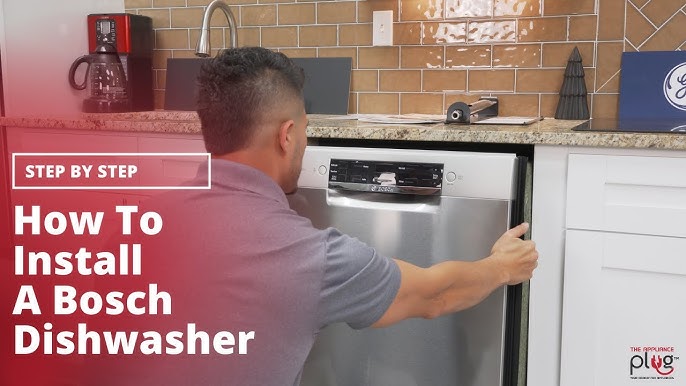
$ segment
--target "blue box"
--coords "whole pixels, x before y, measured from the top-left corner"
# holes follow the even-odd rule
[[[619,121],[643,120],[676,121],[686,121],[686,51],[656,51],[654,52],[624,52],[622,58],[621,69],[619,103]]]

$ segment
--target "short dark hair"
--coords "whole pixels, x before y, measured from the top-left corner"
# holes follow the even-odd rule
[[[215,57],[203,64],[198,79],[198,104],[197,109],[207,152],[217,155],[229,153],[246,147],[260,121],[277,100],[284,97],[303,98],[304,71],[283,54],[259,47],[242,47],[223,50]]]

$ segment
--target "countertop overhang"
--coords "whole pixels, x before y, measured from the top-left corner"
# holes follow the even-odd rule
[[[574,120],[558,120],[550,118],[525,126],[503,125],[464,125],[439,123],[431,124],[387,124],[360,122],[356,120],[336,119],[323,115],[309,115],[308,138],[324,138],[347,139],[490,143],[627,148],[647,148],[681,150],[686,150],[686,134],[656,133],[580,132],[571,129],[584,121]],[[159,111],[111,114],[88,114],[67,118],[39,117],[0,117],[0,125],[10,127],[127,132],[181,134],[201,134],[200,123],[196,112]]]

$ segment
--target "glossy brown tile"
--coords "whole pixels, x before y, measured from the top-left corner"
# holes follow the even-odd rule
[[[686,14],[679,12],[667,22],[652,36],[646,40],[644,44],[639,47],[640,51],[653,51],[674,50],[681,46],[685,40],[684,27],[686,24]]]
[[[166,70],[154,70],[155,80],[155,84],[154,88],[157,89],[165,89],[166,87]]]
[[[620,40],[624,37],[625,13],[625,1],[611,0],[598,0],[599,3],[598,8],[599,25],[598,26],[598,41],[616,40]]]
[[[337,42],[337,27],[334,25],[323,25],[319,26],[303,26],[299,27],[299,46],[304,47],[331,46],[335,46]]]
[[[512,44],[510,45],[494,45],[493,48],[492,58],[493,67],[535,68],[541,66],[541,44],[520,44],[518,45]]]
[[[372,24],[368,23],[359,23],[357,24],[345,24],[339,26],[339,45],[344,46],[372,46]]]
[[[168,7],[181,7],[186,6],[186,0],[153,0],[153,7],[157,8]]]
[[[493,94],[498,97],[498,115],[503,116],[539,116],[539,94]]]
[[[399,0],[375,0],[371,1],[357,1],[357,22],[372,22],[373,14],[374,11],[389,10],[393,10],[394,20],[396,21],[400,20],[400,14],[398,6]]]
[[[426,20],[438,20],[444,18],[444,10],[443,5],[445,0],[407,0],[401,1],[400,10],[400,21]]]
[[[358,93],[358,112],[364,114],[369,113],[392,114],[399,114],[399,94],[395,93]]]
[[[621,57],[623,50],[623,42],[600,42],[597,47],[598,63],[596,71],[597,83],[596,82],[597,87],[601,87],[612,77],[619,72],[621,63]]]
[[[444,0],[445,6],[445,19],[460,18],[483,17],[489,17],[493,16],[493,0],[480,0],[476,1],[454,0]]]
[[[239,47],[250,46],[260,46],[260,27],[239,27],[237,30],[237,42]],[[225,41],[230,42],[230,30],[226,28],[225,33]]]
[[[169,30],[155,30],[155,49],[189,49],[189,31],[186,29],[171,29]]]
[[[141,8],[148,8],[152,7],[152,0],[124,0],[124,5],[126,9]]]
[[[303,25],[314,24],[316,21],[316,10],[315,3],[296,3],[292,4],[278,4],[278,21],[279,25]]]
[[[656,29],[645,16],[636,9],[632,4],[628,4],[626,10],[626,24],[627,24],[625,36],[634,47],[638,47],[650,36],[654,33]]]
[[[465,43],[467,38],[467,22],[424,22],[422,25],[422,43],[425,45],[444,44]]]
[[[423,76],[422,91],[456,91],[466,91],[467,71],[465,70],[423,70]]]
[[[415,113],[428,114],[445,114],[443,107],[443,94],[421,93],[404,93],[400,95],[400,112],[403,114]]]
[[[508,69],[498,69],[496,70],[469,70],[468,75],[468,86],[469,92],[478,92],[505,91],[510,92],[514,91],[515,71]]]
[[[357,111],[358,97],[358,93],[350,93],[348,109],[348,114],[355,114],[359,111]]]
[[[212,33],[210,36],[210,41],[212,49],[226,48],[224,37],[224,34],[220,33]],[[195,50],[200,34],[201,29],[189,29],[190,48]],[[215,31],[220,32],[220,29]],[[225,41],[228,42],[229,40]]]
[[[614,119],[618,118],[619,98],[618,94],[594,94],[592,102],[592,118],[605,118]]]
[[[298,43],[298,28],[295,26],[289,26],[285,27],[263,27],[261,30],[261,46],[270,48],[281,47],[297,47]]]
[[[139,15],[147,16],[151,18],[153,25],[153,29],[166,28],[170,28],[171,26],[170,18],[171,18],[169,9],[143,9],[138,12]]]
[[[661,27],[665,22],[686,5],[683,0],[665,0],[659,1],[650,1],[641,9],[642,13],[648,17],[654,25]]]
[[[203,17],[204,9],[200,7],[193,7],[189,8],[173,8],[169,9],[171,16],[171,27],[176,28],[190,27],[199,28],[202,26]],[[218,18],[219,13],[214,14],[212,19]]]
[[[351,74],[351,91],[378,91],[379,89],[378,79],[379,75],[379,70],[353,70]]]
[[[567,17],[548,17],[546,18],[526,18],[518,19],[517,24],[517,42],[532,42],[555,41],[565,41],[567,34]]]
[[[564,69],[521,69],[517,71],[516,87],[516,91],[528,93],[533,92],[540,92],[544,93],[559,92],[563,79]]]
[[[555,116],[555,114],[559,100],[559,93],[552,94],[548,93],[549,94],[540,94],[540,109],[539,116],[551,118]],[[589,109],[591,107],[589,103]]]
[[[594,13],[595,4],[595,0],[576,0],[572,1],[566,0],[543,0],[543,15],[563,15],[586,14],[590,14]]]
[[[153,69],[167,69],[167,59],[172,57],[172,50],[153,50]]]
[[[379,73],[379,91],[395,91],[399,92],[420,91],[421,87],[421,70],[381,70]]]
[[[319,57],[348,57],[352,58],[352,68],[357,68],[357,47],[321,47],[317,49]]]
[[[358,47],[358,68],[363,69],[395,69],[399,67],[399,47]]]
[[[515,20],[506,20],[504,21],[488,21],[480,22],[470,21],[468,25],[468,34],[467,39],[468,43],[495,43],[514,42],[516,38],[515,27]]]
[[[492,60],[491,45],[464,45],[462,46],[450,46],[446,47],[446,54],[445,67],[448,68],[476,67],[490,67],[492,63],[491,58]]]
[[[155,110],[156,109],[164,109],[165,94],[165,90],[154,90],[153,101]]]
[[[394,45],[417,45],[421,43],[422,35],[422,24],[417,22],[407,22],[403,23],[394,23],[393,30]]]
[[[317,56],[317,50],[314,48],[282,48],[278,50],[289,57],[298,58],[311,58]]]
[[[321,2],[317,3],[317,23],[322,24],[345,23],[354,23],[356,20],[356,2],[352,1],[336,2],[338,1],[330,1],[326,2]]]
[[[584,15],[580,16],[570,16],[569,21],[569,41],[592,41],[596,40],[597,24],[598,19],[596,15]]]
[[[510,16],[541,16],[541,0],[494,0],[494,7],[493,16],[495,17]]]
[[[276,5],[250,5],[241,7],[240,10],[241,26],[255,26],[276,25]]]
[[[443,46],[403,46],[401,49],[401,68],[442,68],[444,65],[444,59],[445,55]]]
[[[594,43],[590,42],[581,42],[577,43],[542,43],[542,59],[543,67],[566,67],[570,56],[576,46],[577,47],[581,56],[583,65],[588,67],[594,65]]]

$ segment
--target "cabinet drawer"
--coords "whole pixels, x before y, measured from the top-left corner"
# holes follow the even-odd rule
[[[664,157],[591,155],[583,154],[569,154],[566,217],[567,229],[601,230],[641,234],[686,237],[686,158]]]

